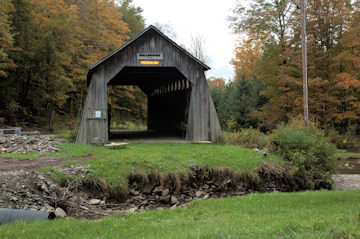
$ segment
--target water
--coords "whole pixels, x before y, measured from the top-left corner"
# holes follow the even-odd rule
[[[360,157],[352,156],[348,157],[342,157],[338,159],[338,173],[341,174],[360,174]]]

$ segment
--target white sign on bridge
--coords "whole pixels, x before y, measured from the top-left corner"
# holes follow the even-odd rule
[[[140,60],[162,60],[163,58],[163,54],[161,53],[137,53],[137,59]]]

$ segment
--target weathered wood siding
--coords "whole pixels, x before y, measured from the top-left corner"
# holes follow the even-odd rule
[[[204,68],[190,57],[173,45],[173,43],[166,39],[153,29],[149,29],[147,32],[120,51],[115,54],[92,70],[91,81],[80,124],[76,142],[79,143],[90,143],[91,139],[95,137],[103,137],[108,140],[107,109],[107,84],[112,80],[116,78],[118,74],[123,68],[128,66],[135,67],[148,67],[141,64],[137,57],[137,53],[163,53],[163,58],[156,67],[174,67],[185,76],[187,80],[191,82],[191,88],[190,105],[188,111],[187,129],[186,138],[191,141],[206,140],[210,140],[215,141],[222,137],[221,130],[213,102],[210,95],[204,72]],[[97,118],[91,117],[92,112],[99,111],[104,112],[104,118]]]

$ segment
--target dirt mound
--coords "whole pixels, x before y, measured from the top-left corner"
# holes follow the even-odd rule
[[[195,199],[202,200],[210,198],[218,198],[243,195],[253,192],[286,191],[301,190],[297,182],[289,180],[289,173],[276,171],[276,168],[266,167],[260,168],[257,175],[238,175],[227,169],[210,169],[198,167],[193,167],[189,177],[180,178],[169,175],[168,179],[157,175],[130,175],[128,179],[129,183],[129,189],[119,194],[111,193],[101,181],[97,181],[88,176],[89,170],[89,165],[71,165],[66,167],[59,167],[58,171],[69,176],[77,176],[80,180],[62,183],[67,186],[62,187],[51,180],[51,174],[32,171],[0,172],[0,180],[2,184],[0,196],[0,208],[10,208],[54,211],[58,208],[63,209],[68,216],[93,219],[109,215],[122,215],[126,212],[135,212],[139,210],[147,210],[180,207],[186,207],[187,203]]]
[[[186,206],[187,203],[195,199],[201,200],[211,198],[219,198],[245,195],[254,192],[265,192],[280,191],[285,192],[309,189],[308,186],[301,176],[295,175],[291,175],[289,170],[280,170],[276,166],[264,165],[257,173],[251,174],[238,174],[226,168],[212,169],[197,167],[192,167],[192,171],[189,175],[182,178],[170,175],[166,179],[160,175],[141,175],[135,174],[129,176],[128,181],[129,189],[125,192],[113,193],[109,192],[104,184],[100,181],[83,181],[80,189],[84,194],[91,198],[100,198],[118,204],[119,208],[136,211],[137,210],[150,210],[156,208],[158,209],[171,207]]]
[[[64,139],[48,137],[33,135],[35,136],[22,136],[11,134],[0,134],[0,153],[21,153],[36,152],[38,153],[57,152],[61,151],[57,147],[58,144],[64,143]]]
[[[52,176],[58,176],[56,171],[49,173],[40,173],[32,170],[38,166],[57,165],[62,163],[67,159],[61,159],[60,163],[54,158],[44,158],[42,162],[37,159],[26,160],[0,159],[0,166],[3,164],[8,166],[0,174],[1,189],[0,194],[0,208],[10,208],[55,211],[60,208],[69,216],[84,218],[98,218],[109,215],[122,215],[126,212],[135,212],[139,210],[147,210],[167,208],[186,207],[187,203],[195,199],[200,200],[233,196],[239,196],[255,192],[265,192],[280,191],[285,192],[311,189],[305,178],[295,173],[291,173],[291,167],[284,166],[280,167],[274,164],[263,164],[256,172],[248,173],[235,172],[227,168],[192,167],[190,172],[183,175],[171,175],[151,174],[147,175],[133,174],[128,177],[128,189],[121,189],[113,191],[106,186],[104,182],[93,178],[89,169],[89,165],[73,165],[57,168],[58,172],[68,175],[72,180],[76,175],[77,181],[69,181],[64,177],[57,181],[61,182],[61,186],[52,181]],[[8,170],[17,170],[25,164],[31,165],[33,161],[33,165],[27,171],[5,171]],[[91,157],[84,157],[82,161],[91,159]]]

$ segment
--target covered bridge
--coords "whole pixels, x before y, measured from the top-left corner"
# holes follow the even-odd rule
[[[88,91],[77,135],[76,142],[86,144],[90,143],[95,139],[102,139],[107,142],[109,137],[108,132],[107,85],[137,85],[148,97],[148,111],[147,124],[148,130],[176,133],[185,137],[190,141],[216,141],[223,137],[213,101],[210,95],[204,72],[211,69],[174,42],[152,25],[134,38],[112,53],[89,68],[87,77]]]

